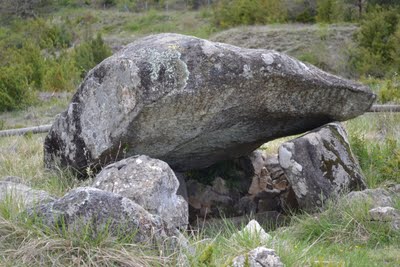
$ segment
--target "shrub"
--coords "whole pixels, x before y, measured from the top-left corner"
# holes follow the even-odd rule
[[[351,64],[360,75],[370,75],[376,77],[382,77],[386,76],[395,70],[399,68],[398,61],[400,49],[400,33],[398,33],[400,17],[396,9],[389,9],[385,10],[378,7],[377,9],[370,11],[362,22],[359,33],[356,38],[357,45],[356,49],[352,52],[351,59]]]
[[[366,1],[362,0],[317,0],[317,22],[326,23],[342,22],[346,22],[359,21],[362,17],[366,5]]]
[[[395,73],[396,74],[400,74],[400,20],[397,26],[397,30],[391,36],[389,40],[389,45],[391,48],[391,52],[390,56],[393,61],[393,70]]]
[[[16,66],[10,66],[8,67],[0,67],[0,111],[6,111],[21,108],[33,103],[34,101],[34,94],[31,89],[29,85],[28,81],[24,72]]]
[[[35,98],[34,91],[45,90],[72,90],[79,79],[73,58],[66,53],[62,53],[63,49],[68,47],[72,42],[73,35],[67,24],[63,26],[58,25],[42,19],[30,19],[25,21],[15,20],[0,38],[0,55],[1,59],[0,66],[1,71],[0,84],[0,96],[1,110],[9,110],[18,109],[33,103]],[[96,46],[100,53],[103,50]],[[56,55],[61,53],[61,57]]]
[[[385,103],[390,102],[400,103],[400,80],[398,76],[399,75],[394,75],[391,79],[387,79],[383,84],[380,89],[378,93],[378,98],[381,103]]]
[[[282,1],[276,0],[235,0],[231,1],[225,0],[221,0],[214,8],[214,22],[216,26],[224,28],[239,25],[252,25],[256,24],[279,23],[286,21],[287,17],[287,11]]]
[[[317,14],[316,19],[318,22],[329,23],[335,22],[339,20],[338,17],[338,12],[339,6],[337,1],[333,0],[318,0],[317,3]]]
[[[87,74],[87,72],[107,57],[111,55],[111,51],[109,47],[105,44],[100,34],[98,34],[96,38],[87,41],[83,43],[76,48],[75,47],[74,56],[75,64],[79,71],[82,78]]]
[[[14,58],[14,64],[20,65],[21,73],[24,69],[28,83],[36,89],[41,90],[43,85],[43,80],[46,70],[46,59],[42,56],[40,48],[32,42],[26,42],[21,49],[11,50],[15,53]]]
[[[76,66],[75,62],[72,56],[64,52],[56,59],[50,61],[48,69],[44,77],[43,86],[43,90],[48,91],[72,91],[76,88],[77,84],[80,79],[80,73]]]
[[[296,16],[295,20],[296,22],[307,23],[314,23],[316,20],[315,14],[313,10],[310,8],[306,8],[305,10]]]
[[[15,20],[12,24],[10,28],[10,32],[11,34],[6,40],[7,43],[18,47],[24,42],[30,41],[38,45],[42,49],[58,49],[70,47],[72,43],[73,38],[73,34],[68,20],[58,24],[53,23],[47,20],[40,18],[35,19],[21,20]]]

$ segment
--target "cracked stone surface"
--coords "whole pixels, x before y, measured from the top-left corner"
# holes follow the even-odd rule
[[[285,265],[281,262],[280,258],[273,249],[269,249],[264,247],[257,247],[256,249],[252,250],[245,255],[241,255],[233,259],[232,267],[282,267]]]
[[[93,187],[119,194],[132,200],[141,206],[152,214],[158,215],[172,227],[179,228],[185,228],[188,223],[188,204],[182,196],[176,194],[179,187],[179,181],[170,167],[165,162],[142,155],[140,155],[128,158],[109,165],[102,170],[96,177],[93,183]]]
[[[109,233],[116,236],[128,236],[134,234],[134,238],[136,242],[161,242],[170,236],[177,233],[173,229],[169,229],[159,216],[153,215],[148,212],[139,205],[128,199],[117,194],[90,187],[81,187],[70,191],[63,197],[53,202],[36,207],[27,212],[33,216],[41,218],[46,225],[62,229],[72,232],[90,231],[94,238],[100,233],[108,229]]]
[[[377,188],[375,189],[366,189],[362,191],[358,191],[350,192],[346,197],[347,200],[353,202],[366,202],[371,205],[372,208],[383,207],[388,207],[386,206],[392,207],[394,204],[390,191],[388,191],[382,188]]]
[[[400,211],[392,207],[379,207],[369,210],[369,214],[372,220],[379,221],[390,222],[396,220],[400,220]]]
[[[32,208],[38,205],[54,201],[56,198],[52,196],[47,192],[42,190],[37,190],[30,187],[24,184],[17,182],[13,182],[20,179],[17,177],[6,177],[6,179],[0,182],[0,202],[5,201],[8,199],[15,202],[22,204],[26,208]]]
[[[279,161],[295,193],[300,208],[310,211],[315,210],[323,204],[329,197],[336,197],[341,194],[356,190],[361,190],[366,188],[366,184],[360,168],[357,161],[352,153],[345,130],[339,123],[330,123],[291,141],[286,142],[279,147]]]
[[[176,171],[181,171],[205,168],[219,161],[247,155],[265,142],[284,136],[302,133],[333,121],[343,121],[362,114],[369,109],[376,97],[368,88],[362,85],[330,74],[283,54],[270,50],[246,49],[177,34],[160,34],[146,37],[129,45],[91,70],[77,90],[67,110],[57,117],[45,141],[45,165],[50,168],[58,164],[83,171],[89,166],[96,169],[123,158],[136,155],[145,155],[165,161]]]

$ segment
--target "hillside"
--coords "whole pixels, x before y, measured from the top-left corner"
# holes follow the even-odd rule
[[[253,48],[270,49],[286,53],[294,57],[315,65],[327,71],[349,78],[352,75],[347,71],[348,51],[355,45],[353,38],[358,28],[355,24],[334,25],[287,24],[276,24],[278,25],[258,26],[243,26],[223,31],[210,36],[210,40],[221,42],[248,48]]]

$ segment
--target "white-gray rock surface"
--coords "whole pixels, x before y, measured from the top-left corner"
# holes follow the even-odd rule
[[[264,247],[259,247],[243,255],[241,255],[233,259],[232,267],[282,267],[285,265],[281,261],[279,257],[273,249],[269,249]]]
[[[293,140],[286,142],[279,147],[279,161],[295,193],[300,208],[311,211],[322,205],[329,197],[336,197],[343,193],[355,190],[361,190],[366,188],[366,184],[360,168],[357,161],[352,153],[345,130],[339,123],[330,123]]]
[[[369,210],[369,214],[372,220],[386,222],[391,222],[395,220],[400,220],[400,211],[392,207],[379,207]]]
[[[126,157],[142,154],[165,161],[175,170],[180,171],[204,168],[222,160],[235,158],[248,154],[264,143],[282,136],[298,134],[335,120],[343,121],[363,114],[373,103],[375,96],[367,87],[324,72],[314,67],[274,51],[257,49],[246,49],[177,34],[160,34],[146,37],[127,46],[92,69],[79,87],[67,110],[56,119],[45,141],[45,165],[53,168],[58,162],[62,166],[70,166],[78,170],[105,164]]]
[[[78,233],[89,230],[93,237],[107,229],[113,235],[120,237],[134,235],[135,242],[143,242],[156,241],[161,242],[170,236],[175,235],[176,231],[168,229],[160,217],[149,213],[140,206],[129,199],[113,193],[90,187],[81,187],[71,191],[61,198],[53,202],[36,207],[27,213],[39,218],[41,218],[44,224],[60,229]]]
[[[233,235],[233,239],[234,238],[238,236],[244,236],[248,235],[254,238],[260,238],[258,239],[262,242],[267,242],[270,238],[271,240],[271,236],[267,233],[265,231],[261,226],[256,220],[251,220],[242,230]]]
[[[188,223],[188,204],[182,196],[176,194],[179,187],[179,181],[170,167],[165,162],[142,155],[138,156],[131,157],[106,166],[96,177],[93,183],[93,187],[118,194],[130,199],[152,214],[159,215],[170,227],[181,228],[185,228]]]
[[[8,181],[12,179],[8,179],[5,181],[0,181],[0,202],[9,200],[23,205],[26,208],[31,208],[35,206],[56,200],[56,198],[52,196],[47,192],[42,190],[37,190],[30,187],[24,184]],[[14,176],[12,180],[18,180]]]
[[[381,188],[378,188],[374,189],[368,189],[361,191],[354,191],[349,193],[346,197],[347,200],[353,202],[364,202],[369,203],[372,208],[381,207],[385,207],[387,206],[392,207],[394,204],[394,202],[391,195],[387,190]]]

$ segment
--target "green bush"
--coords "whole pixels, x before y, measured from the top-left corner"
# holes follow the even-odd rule
[[[307,23],[314,23],[316,21],[316,17],[313,10],[310,8],[306,8],[305,10],[296,16],[295,20],[296,22]]]
[[[335,5],[336,1],[332,0],[318,0],[317,3],[317,16],[316,18],[318,22],[321,22],[330,23],[334,21],[335,11]]]
[[[42,49],[60,49],[70,47],[72,43],[74,37],[72,31],[70,23],[68,20],[64,21],[61,23],[54,23],[50,21],[40,18],[35,19],[19,20],[14,20],[12,24],[9,29],[9,36],[5,37],[7,43],[16,47],[21,47],[22,43],[25,42],[30,41],[38,45]]]
[[[382,103],[392,102],[396,103],[400,103],[400,80],[397,74],[390,79],[386,80],[381,87],[378,93],[378,100]]]
[[[23,70],[19,69],[17,65],[16,66],[0,67],[0,111],[6,111],[15,109],[22,108],[34,102],[34,94],[29,84],[25,74]]]
[[[389,40],[389,47],[391,47],[391,51],[390,56],[394,63],[392,67],[395,74],[400,74],[400,20],[397,25],[397,28],[395,32],[391,36]]]
[[[28,83],[36,89],[41,90],[43,85],[43,79],[46,71],[47,65],[46,59],[43,56],[39,47],[31,42],[26,42],[21,49],[13,50],[15,54],[14,59],[14,64],[20,65],[21,71],[24,69],[25,73]]]
[[[74,36],[72,33],[69,20],[64,23],[55,23],[49,20],[39,19],[17,20],[9,24],[9,27],[0,29],[0,67],[1,71],[0,80],[0,102],[1,106],[0,110],[7,110],[18,109],[30,104],[34,101],[34,91],[67,91],[74,90],[81,78],[92,68],[106,57],[110,55],[111,51],[104,42],[100,35],[83,43],[79,46],[73,49],[68,49],[73,42]]]
[[[43,90],[48,91],[73,91],[76,87],[80,79],[80,73],[76,66],[75,62],[72,56],[64,52],[57,58],[49,62],[49,66],[45,74],[43,84]]]
[[[276,0],[235,0],[231,1],[225,0],[221,0],[214,8],[214,22],[218,27],[225,28],[238,25],[253,25],[257,24],[280,23],[287,21],[287,11],[282,1]]]
[[[98,34],[96,38],[87,41],[81,44],[75,48],[74,55],[75,64],[79,71],[82,78],[86,76],[87,72],[107,57],[111,55],[111,51],[109,47],[105,44],[100,34]]]
[[[376,77],[384,77],[390,75],[395,71],[400,69],[399,65],[400,57],[400,21],[400,17],[397,9],[386,9],[378,8],[368,12],[361,25],[360,30],[356,38],[357,46],[352,53],[351,58],[351,64],[360,75],[368,75]]]
[[[361,2],[357,0],[317,0],[317,14],[316,18],[317,22],[325,23],[346,22],[352,22],[360,20],[364,12],[366,6],[366,2]],[[359,9],[361,4],[361,10]]]

